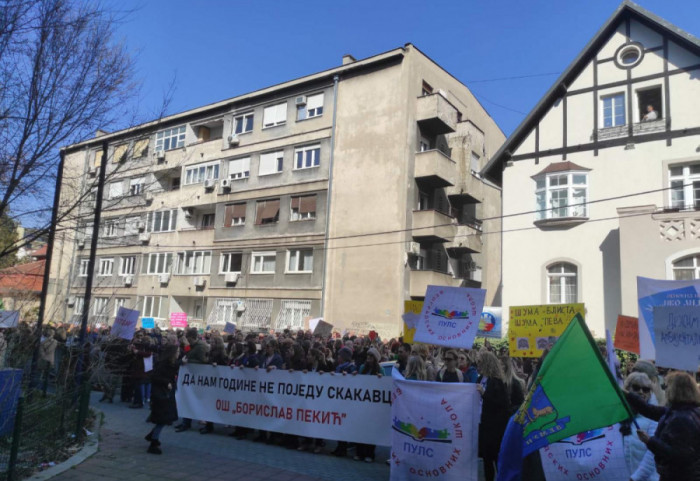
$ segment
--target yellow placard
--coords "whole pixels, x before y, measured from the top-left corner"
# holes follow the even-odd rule
[[[404,301],[404,313],[413,313],[420,316],[423,306],[423,301]],[[413,338],[417,328],[409,328],[404,321],[403,326],[403,340],[405,343],[412,344],[414,343]]]
[[[563,332],[577,313],[585,317],[585,308],[583,303],[563,304],[520,306],[510,307],[509,324],[508,329],[509,349],[511,357],[524,357],[539,358],[545,349],[550,348]]]

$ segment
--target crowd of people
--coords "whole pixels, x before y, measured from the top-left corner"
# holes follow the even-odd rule
[[[509,418],[520,407],[546,355],[539,359],[509,357],[507,347],[496,349],[486,341],[483,347],[465,350],[404,343],[401,338],[384,342],[377,337],[351,336],[324,338],[307,331],[285,331],[274,334],[242,333],[229,334],[216,331],[143,329],[136,332],[131,341],[113,337],[108,328],[89,331],[85,351],[89,356],[89,380],[103,393],[100,402],[113,402],[116,395],[132,409],[150,408],[149,421],[155,425],[146,436],[149,453],[161,454],[160,435],[165,426],[175,424],[176,433],[192,429],[193,420],[178,417],[175,395],[179,367],[186,362],[245,368],[380,376],[394,367],[408,380],[443,382],[474,383],[481,397],[481,419],[478,438],[478,452],[484,463],[485,478],[490,481],[495,478],[499,449]],[[634,481],[700,480],[700,393],[696,379],[687,373],[667,371],[656,367],[652,361],[639,360],[622,366],[618,373],[624,378],[624,391],[636,414],[634,420],[621,423],[619,428],[623,436],[625,461]],[[370,462],[375,460],[375,446],[339,442],[332,451],[325,449],[325,440],[230,426],[228,434],[239,440],[250,440],[318,454],[326,452],[341,457],[354,450],[354,460]],[[39,373],[46,384],[70,367],[71,333],[65,327],[46,326],[39,343]],[[4,335],[0,329],[0,349],[18,348],[24,338],[31,346],[31,328],[21,326]],[[545,480],[537,452],[523,463],[528,480]],[[214,423],[205,422],[198,431],[204,435],[214,432]]]

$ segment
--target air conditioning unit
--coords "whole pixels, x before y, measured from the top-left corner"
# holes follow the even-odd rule
[[[240,273],[236,272],[234,273],[226,273],[225,276],[225,282],[228,283],[237,283],[240,277]]]
[[[164,273],[159,275],[159,280],[160,284],[168,284],[170,279],[170,273]]]
[[[233,134],[229,135],[227,140],[228,140],[229,145],[232,146],[239,145],[240,142],[239,137],[237,134]]]
[[[227,178],[220,180],[220,183],[222,190],[231,190],[232,184],[232,183],[231,179],[225,179]]]
[[[140,231],[144,231],[146,226],[145,222],[140,220],[136,222],[136,228]]]
[[[144,197],[146,202],[149,203],[153,202],[154,198],[154,194],[151,192],[146,192],[145,197]]]
[[[198,276],[199,277],[194,277],[193,282],[194,286],[197,287],[204,287],[206,283],[206,279],[204,277]]]
[[[88,176],[92,177],[96,177],[98,170],[99,167],[91,167],[88,171]]]
[[[295,105],[298,106],[302,106],[307,104],[307,97],[302,95],[295,98]]]
[[[183,208],[184,217],[187,219],[191,219],[194,214],[194,209],[192,208]]]
[[[236,307],[236,311],[238,312],[242,312],[245,311],[246,307],[244,301],[237,301]]]
[[[77,239],[77,246],[79,249],[83,249],[85,246],[85,240],[84,238],[81,238]]]
[[[142,232],[139,236],[139,241],[143,243],[148,243],[150,240],[151,234],[147,232],[143,233]]]
[[[67,298],[66,301],[67,306],[72,307],[75,305],[76,300],[75,296],[71,296]]]
[[[164,162],[165,160],[165,151],[163,150],[158,150],[154,151],[154,156],[157,162]]]
[[[407,245],[407,253],[413,255],[419,255],[420,253],[420,244],[417,242],[408,242]]]
[[[482,269],[481,267],[477,267],[477,268],[470,272],[469,275],[470,280],[478,282],[482,282]]]
[[[133,285],[134,277],[133,275],[126,275],[128,276],[124,276],[124,285],[128,287]]]
[[[205,190],[211,190],[215,188],[216,182],[214,179],[206,179],[204,182],[204,186]]]

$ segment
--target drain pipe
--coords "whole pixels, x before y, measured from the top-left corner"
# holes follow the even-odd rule
[[[331,196],[332,194],[333,172],[335,144],[337,104],[339,76],[335,75],[333,79],[334,83],[333,90],[333,111],[331,137],[328,183],[326,207],[326,217],[324,241],[323,269],[320,314],[321,317],[325,317],[324,311],[325,307],[327,265],[329,236]]]

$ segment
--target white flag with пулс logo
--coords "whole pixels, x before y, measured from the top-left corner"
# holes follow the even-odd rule
[[[477,481],[478,430],[480,415],[479,397],[475,383],[441,383],[405,380],[394,368],[391,416],[392,441],[390,481],[422,480],[431,477],[446,481]]]

